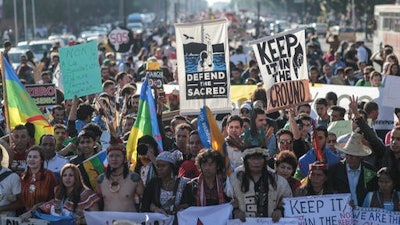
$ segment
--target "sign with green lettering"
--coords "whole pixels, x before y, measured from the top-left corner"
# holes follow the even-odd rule
[[[65,99],[73,99],[75,96],[80,97],[85,96],[90,94],[99,93],[102,91],[102,86],[99,62],[98,61],[98,53],[97,46],[96,42],[88,42],[90,43],[81,44],[73,46],[69,46],[64,48],[59,49],[61,71],[62,75],[62,83],[63,83]]]

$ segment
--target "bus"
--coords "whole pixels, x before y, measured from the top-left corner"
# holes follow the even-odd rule
[[[374,53],[378,51],[385,45],[389,45],[393,46],[394,52],[397,57],[400,57],[400,4],[384,4],[382,5],[376,5],[374,9],[374,18],[376,22],[376,29],[374,33],[373,40],[373,47]]]

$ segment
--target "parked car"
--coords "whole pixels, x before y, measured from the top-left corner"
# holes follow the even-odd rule
[[[311,23],[310,26],[314,28],[316,32],[316,34],[320,36],[324,36],[325,37],[327,33],[328,29],[328,28],[327,24],[323,23]]]
[[[329,28],[329,34],[332,35],[338,35],[340,41],[347,40],[345,41],[354,42],[356,41],[356,32],[354,28],[350,27],[341,27],[336,25]]]

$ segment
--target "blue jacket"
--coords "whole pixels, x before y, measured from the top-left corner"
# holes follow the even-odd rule
[[[299,163],[298,167],[299,167],[296,173],[300,173],[295,175],[297,178],[299,174],[300,175],[302,176],[302,178],[308,175],[309,169],[309,164],[311,164],[317,161],[314,148],[312,148],[305,154],[299,159]],[[325,146],[325,152],[328,165],[329,168],[334,165],[337,164],[340,160],[339,156],[332,152],[329,148]]]

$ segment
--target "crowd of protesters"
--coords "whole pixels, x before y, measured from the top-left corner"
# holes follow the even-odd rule
[[[143,35],[135,45],[136,52],[132,51],[118,63],[115,53],[108,51],[104,44],[98,45],[103,93],[72,99],[64,99],[60,90],[56,106],[41,109],[50,115],[49,120],[54,129],[54,135],[43,135],[38,143],[34,140],[34,130],[30,123],[17,125],[8,135],[3,128],[2,151],[0,157],[2,164],[0,171],[0,215],[33,217],[37,211],[54,215],[73,215],[75,224],[85,224],[84,210],[132,212],[155,212],[172,215],[191,206],[207,206],[231,202],[233,206],[232,216],[243,221],[248,217],[271,217],[275,222],[284,216],[282,198],[296,196],[320,195],[338,193],[351,193],[351,206],[378,207],[393,211],[399,211],[400,151],[400,125],[380,135],[367,123],[368,119],[376,120],[380,106],[374,102],[361,102],[354,96],[349,99],[349,111],[337,105],[337,95],[332,92],[322,98],[315,99],[316,116],[312,116],[311,104],[304,104],[274,113],[266,113],[267,101],[265,89],[260,85],[254,92],[251,100],[241,103],[239,114],[229,113],[222,118],[221,131],[225,138],[225,147],[234,172],[228,176],[224,164],[225,160],[219,152],[203,147],[197,129],[196,116],[179,116],[179,93],[156,95],[157,118],[160,128],[164,152],[159,152],[155,138],[146,135],[140,138],[137,144],[137,162],[132,169],[126,157],[126,144],[132,127],[138,115],[139,98],[136,83],[142,81],[146,73],[146,60],[158,61],[163,72],[165,84],[179,84],[175,62],[176,54],[173,44],[174,36],[167,33],[167,29],[161,27],[151,35]],[[399,75],[399,62],[391,47],[387,45],[381,52],[371,55],[361,40],[355,43],[339,42],[338,37],[326,38],[330,45],[328,52],[322,51],[316,37],[308,36],[307,53],[310,83],[379,87],[385,76]],[[16,72],[23,84],[43,84],[53,82],[60,58],[58,52],[59,46],[55,45],[48,57],[35,61],[29,51],[22,57]],[[231,51],[231,85],[263,83],[254,54],[244,52],[241,45]],[[108,164],[104,174],[97,176],[97,183],[94,188],[89,177],[82,173],[82,162],[101,151],[106,151]],[[327,130],[329,123],[346,119],[351,120],[353,131],[341,137]],[[178,112],[171,121],[161,121],[164,112]],[[11,46],[11,42],[4,42],[5,58]],[[381,64],[381,70],[375,70],[371,63]],[[395,109],[395,115],[399,116],[400,109]],[[344,145],[337,146],[340,139]]]

